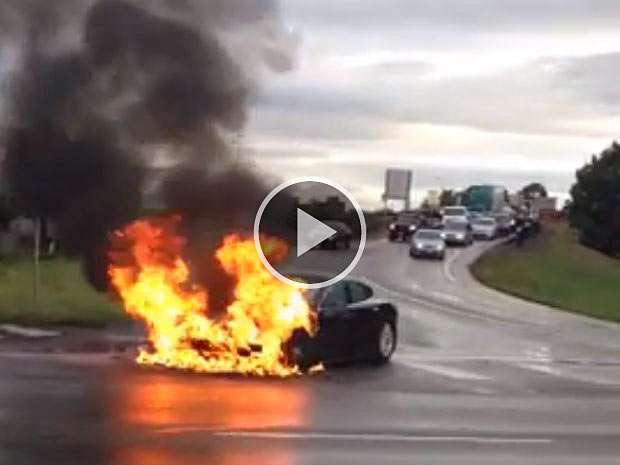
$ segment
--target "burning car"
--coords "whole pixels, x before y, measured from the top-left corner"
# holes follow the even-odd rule
[[[371,287],[352,281],[343,281],[325,289],[311,292],[278,280],[262,264],[252,239],[233,234],[225,236],[214,257],[231,284],[229,299],[224,309],[214,308],[212,297],[222,289],[209,288],[192,277],[191,263],[184,257],[185,239],[176,232],[180,217],[137,220],[116,233],[112,238],[109,274],[111,282],[128,314],[144,323],[148,333],[149,345],[141,349],[137,358],[138,364],[161,366],[204,373],[232,373],[284,377],[308,371],[326,361],[339,361],[364,358],[379,362],[388,362],[396,346],[397,312],[391,304],[373,299]],[[266,255],[278,262],[288,255],[287,244],[278,238],[265,237],[261,241]]]

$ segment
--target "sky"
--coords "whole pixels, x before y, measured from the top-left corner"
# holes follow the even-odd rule
[[[579,166],[612,143],[620,131],[620,84],[620,2],[614,0],[282,0],[283,21],[297,48],[295,68],[265,82],[253,105],[249,124],[243,138],[244,149],[260,168],[284,178],[313,175],[332,179],[348,188],[365,208],[380,207],[386,167],[407,168],[414,170],[415,200],[421,201],[427,189],[462,188],[477,182],[501,183],[514,191],[531,181],[545,182],[549,191],[565,198]]]

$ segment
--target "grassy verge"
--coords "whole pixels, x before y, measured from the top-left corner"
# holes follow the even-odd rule
[[[41,261],[41,284],[37,301],[33,299],[32,260],[26,257],[0,258],[0,323],[14,323],[28,325],[66,325],[92,327],[100,327],[110,323],[124,321],[124,316],[119,307],[111,303],[106,295],[97,292],[84,280],[78,263],[62,258]]]
[[[510,244],[498,247],[481,257],[472,267],[473,275],[482,282],[497,289],[528,299],[571,311],[603,319],[620,322],[620,260],[609,258],[597,252],[582,246],[576,241],[574,233],[564,224],[545,225],[543,233],[520,248]]]

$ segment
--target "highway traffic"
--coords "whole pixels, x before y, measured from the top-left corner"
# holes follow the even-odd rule
[[[618,452],[617,433],[620,427],[620,408],[616,400],[620,387],[620,330],[617,326],[526,303],[483,288],[468,275],[467,264],[493,243],[477,243],[469,248],[448,249],[445,262],[410,259],[409,245],[381,239],[370,241],[353,277],[370,285],[378,296],[392,302],[399,309],[399,344],[390,364],[380,367],[364,364],[338,366],[316,375],[282,380],[188,374],[136,367],[129,359],[104,356],[1,354],[0,419],[7,434],[0,438],[0,462],[16,464],[90,463],[94,464],[165,463],[255,463],[406,464],[420,458],[431,461],[457,460],[461,463],[616,463]],[[314,250],[304,256],[307,264],[336,263],[344,251]],[[30,447],[33,435],[37,437],[37,448]],[[42,414],[51,421],[40,422]]]

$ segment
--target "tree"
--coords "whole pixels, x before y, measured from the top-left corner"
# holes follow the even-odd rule
[[[577,171],[576,176],[577,180],[570,190],[572,200],[570,204],[569,214],[570,224],[580,232],[580,240],[583,244],[612,256],[620,256],[620,145],[614,141],[611,147],[605,150],[599,156],[593,155],[591,161]]]
[[[525,200],[531,200],[537,198],[546,198],[548,195],[547,191],[543,184],[538,182],[534,182],[522,187],[521,194]]]
[[[445,207],[443,206],[447,206],[456,205],[458,202],[458,197],[456,192],[450,189],[443,189],[441,193],[439,198],[440,206]]]
[[[0,194],[0,231],[7,228],[12,219],[14,219],[17,215],[17,213],[14,201],[7,195]]]

